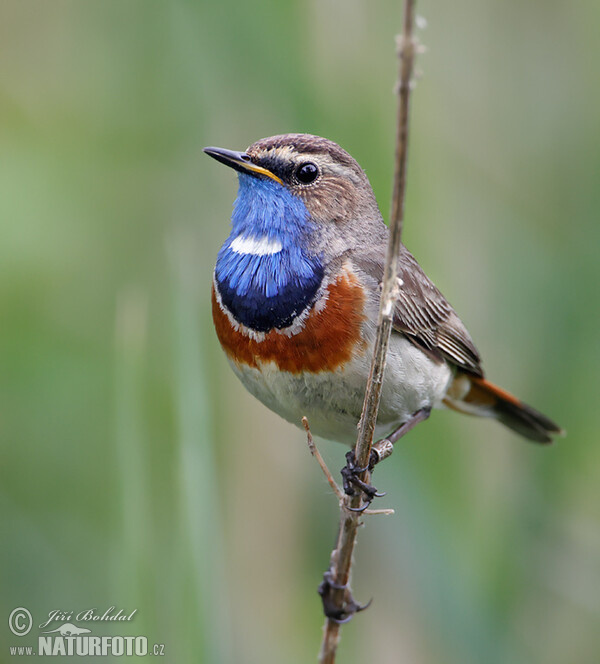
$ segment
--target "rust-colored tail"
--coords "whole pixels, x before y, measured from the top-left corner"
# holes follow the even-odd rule
[[[465,413],[495,418],[506,426],[528,439],[539,443],[546,444],[553,442],[552,436],[565,433],[558,425],[535,409],[521,401],[509,393],[484,379],[462,373],[458,375],[448,392],[448,396],[444,399],[444,403],[455,410]]]

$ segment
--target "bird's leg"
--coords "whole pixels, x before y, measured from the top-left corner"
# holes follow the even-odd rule
[[[395,443],[419,423],[427,419],[431,413],[431,408],[422,408],[415,412],[412,416],[389,435],[373,444],[370,455],[368,465],[364,467],[357,467],[354,449],[350,450],[346,455],[346,465],[341,471],[344,492],[352,497],[361,491],[365,497],[365,504],[355,511],[364,511],[375,497],[380,497],[386,494],[377,491],[375,487],[361,480],[359,476],[366,470],[372,472],[375,466],[384,459],[391,455]]]
[[[355,613],[365,610],[371,604],[371,600],[366,604],[362,605],[356,602],[352,595],[348,584],[342,585],[335,583],[331,570],[327,570],[324,574],[322,583],[319,585],[318,592],[322,599],[323,609],[325,616],[334,621],[340,624],[349,622]],[[344,591],[341,604],[336,600],[334,592],[337,590]]]
[[[431,407],[430,407],[420,409],[413,414],[406,422],[401,425],[388,436],[375,443],[374,447],[383,442],[384,441],[389,441],[392,445],[421,422],[427,419],[431,412]]]

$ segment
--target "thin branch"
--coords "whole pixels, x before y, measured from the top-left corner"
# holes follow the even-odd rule
[[[409,105],[414,57],[417,50],[416,41],[413,34],[415,0],[405,0],[402,35],[398,37],[399,77],[398,87],[399,103],[397,118],[396,157],[389,241],[384,272],[376,341],[359,428],[359,434],[355,449],[355,457],[358,467],[367,467],[370,458],[381,392],[387,350],[392,327],[394,303],[397,297],[398,279],[398,259],[404,214],[404,201],[405,195]],[[340,525],[336,547],[332,553],[330,570],[331,586],[331,603],[342,608],[348,602],[351,565],[361,514],[350,510],[360,507],[361,496],[346,497],[341,503]],[[319,659],[320,664],[334,664],[340,636],[340,622],[326,617]],[[368,484],[370,477],[369,470],[365,470],[359,478]]]
[[[307,417],[303,417],[302,422],[307,434],[307,439],[310,452],[314,456],[317,461],[327,480],[340,502],[343,501],[345,496],[337,484],[314,442]]]
[[[419,50],[418,40],[413,36],[414,14],[415,0],[405,0],[403,24],[403,32],[396,37],[397,52],[400,66],[397,92],[399,96],[399,102],[397,112],[397,127],[395,161],[390,227],[390,241],[389,248],[395,248],[398,252],[403,227],[406,180],[406,169],[408,144],[409,110],[410,93],[413,85],[413,69],[415,55]],[[392,236],[397,234],[398,238]]]

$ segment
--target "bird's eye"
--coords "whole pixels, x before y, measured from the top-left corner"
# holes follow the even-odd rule
[[[295,175],[298,181],[303,184],[309,184],[315,181],[315,180],[319,174],[319,169],[314,163],[310,162],[304,162],[298,166],[295,172]]]

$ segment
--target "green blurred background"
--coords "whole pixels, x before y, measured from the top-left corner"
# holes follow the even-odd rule
[[[210,320],[209,292],[213,260],[226,234],[237,183],[232,173],[201,154],[205,144],[241,149],[260,137],[289,131],[317,133],[339,142],[365,167],[385,215],[389,210],[393,153],[396,65],[393,40],[401,25],[400,1],[205,2],[197,0],[4,0],[0,9],[0,215],[1,661],[11,661],[8,645],[36,645],[40,622],[54,609],[139,609],[131,625],[93,625],[94,635],[146,634],[150,643],[164,643],[168,663],[302,663],[315,661],[323,623],[316,588],[327,564],[337,525],[337,503],[307,450],[302,433],[270,413],[243,391],[222,356]],[[429,51],[417,61],[422,72],[413,99],[405,242],[455,306],[477,342],[490,377],[555,418],[570,434],[550,449],[529,445],[495,424],[442,411],[412,433],[376,474],[376,485],[389,492],[378,506],[396,508],[395,517],[369,517],[359,540],[353,586],[359,601],[375,597],[372,607],[344,628],[339,662],[592,664],[600,660],[600,451],[598,306],[600,231],[600,3],[499,0],[427,1],[417,5],[429,26],[419,32]],[[20,640],[7,630],[8,613],[20,605],[34,613],[34,630]],[[344,448],[323,442],[322,449],[333,469],[342,467]]]

